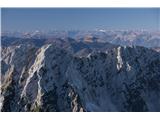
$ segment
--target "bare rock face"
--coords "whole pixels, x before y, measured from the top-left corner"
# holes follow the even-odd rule
[[[1,111],[46,111],[50,112],[54,111],[58,112],[63,111],[71,111],[75,112],[88,111],[160,111],[160,53],[143,47],[123,47],[119,46],[108,49],[103,49],[97,51],[87,50],[88,51],[87,55],[76,55],[78,53],[70,52],[53,44],[47,44],[39,48],[31,45],[25,45],[2,47],[1,75],[1,95],[0,97]]]

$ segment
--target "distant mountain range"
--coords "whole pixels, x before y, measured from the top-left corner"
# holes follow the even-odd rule
[[[36,40],[40,40],[38,42],[43,45],[44,43],[42,42],[50,42],[56,40],[54,39],[58,39],[67,40],[68,38],[73,39],[76,41],[96,42],[107,42],[118,45],[127,46],[132,46],[132,45],[148,47],[149,48],[160,47],[160,32],[156,31],[157,32],[147,31],[130,31],[132,30],[125,31],[121,30],[117,31],[105,30],[96,30],[92,31],[53,31],[42,33],[44,32],[37,31],[28,33],[12,32],[3,32],[2,35],[2,45],[6,45],[10,43],[13,44],[23,42],[26,40],[29,40],[26,42],[31,42],[31,39],[35,44]]]
[[[160,54],[159,50],[160,44],[159,33],[138,32],[128,31],[110,31],[101,30],[97,31],[81,32],[79,31],[67,32],[67,35],[57,34],[57,36],[51,36],[43,35],[38,32],[32,36],[22,36],[4,35],[2,36],[1,63],[1,82],[0,111],[48,111],[52,112],[71,111],[77,112],[82,111],[120,111],[124,112],[133,111],[160,111]],[[43,36],[34,36],[38,34]]]

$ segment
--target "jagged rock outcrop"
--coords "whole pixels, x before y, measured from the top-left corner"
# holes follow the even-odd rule
[[[29,45],[11,46],[2,48],[2,57],[1,66],[2,70],[1,83],[1,98],[2,104],[1,111],[77,111],[75,112],[82,111],[160,111],[160,61],[160,53],[143,47],[124,47],[118,46],[107,49],[101,49],[97,51],[87,50],[88,51],[87,55],[76,55],[80,53],[71,52],[53,44],[47,44],[39,48]]]

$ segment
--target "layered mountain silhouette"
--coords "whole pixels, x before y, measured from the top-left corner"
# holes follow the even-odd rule
[[[160,111],[160,54],[157,49],[152,49],[141,46],[132,45],[127,46],[116,44],[112,44],[108,42],[100,42],[98,36],[97,38],[89,36],[83,39],[85,40],[76,40],[68,37],[64,39],[60,38],[49,39],[43,38],[20,38],[3,36],[2,41],[1,56],[2,54],[1,65],[1,85],[0,108],[1,111],[42,111],[59,112],[64,111],[68,112],[74,111],[78,112],[83,111],[89,112],[94,111],[94,112],[105,111],[137,111]]]

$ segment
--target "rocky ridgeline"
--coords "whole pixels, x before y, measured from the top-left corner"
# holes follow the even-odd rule
[[[70,47],[61,47],[54,44],[46,44],[40,47],[36,47],[28,44],[17,45],[13,45],[6,47],[2,47],[1,76],[1,86],[0,107],[1,111],[77,111],[75,112],[82,111],[160,111],[160,53],[143,47],[124,47],[107,44],[98,47],[93,45],[93,43],[85,45],[81,43],[81,47],[78,49],[74,44],[69,44]]]

